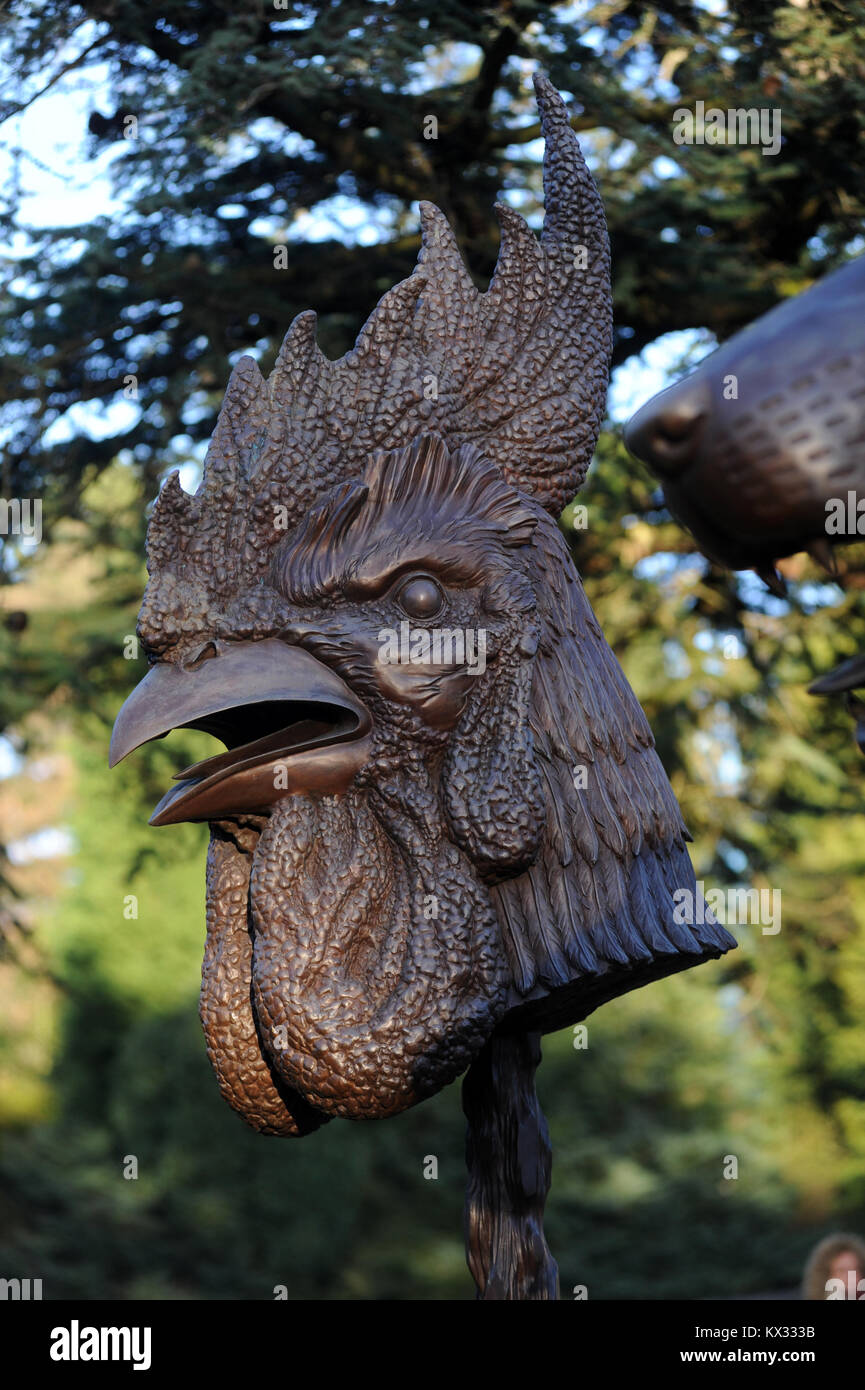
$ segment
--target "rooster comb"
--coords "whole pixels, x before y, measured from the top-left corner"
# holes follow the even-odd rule
[[[513,207],[497,204],[502,240],[494,277],[485,293],[474,287],[446,218],[433,204],[421,202],[422,246],[414,272],[382,297],[349,352],[334,362],[324,356],[316,340],[316,316],[311,310],[295,317],[267,382],[250,356],[241,357],[231,376],[196,495],[185,494],[176,472],[167,479],[154,508],[148,535],[148,569],[192,573],[211,594],[223,594],[265,578],[274,545],[333,487],[362,477],[373,453],[403,448],[422,433],[438,432],[452,449],[471,445],[492,459],[508,481],[556,515],[583,483],[602,419],[612,340],[609,246],[603,207],[560,97],[544,75],[534,79],[544,141],[545,218],[539,240]]]

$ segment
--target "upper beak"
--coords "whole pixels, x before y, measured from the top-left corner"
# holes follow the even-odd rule
[[[178,784],[161,799],[149,821],[154,825],[218,819],[245,812],[260,812],[289,794],[314,790],[333,791],[345,788],[366,760],[371,724],[370,714],[340,677],[304,650],[273,637],[262,641],[232,643],[227,649],[191,669],[169,664],[155,665],[129,695],[116,718],[110,745],[109,766],[113,767],[132,750],[179,727],[201,729],[219,736],[229,751],[175,773]]]

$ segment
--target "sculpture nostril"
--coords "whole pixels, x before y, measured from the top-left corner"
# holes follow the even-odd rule
[[[670,442],[677,445],[686,441],[693,436],[702,417],[701,411],[695,414],[681,410],[666,412],[658,421],[656,427],[656,434],[663,442]]]
[[[206,661],[219,655],[219,648],[214,640],[208,640],[204,645],[181,662],[183,669],[187,671],[195,670]]]
[[[679,473],[693,461],[698,448],[707,414],[705,405],[692,396],[664,401],[654,401],[639,411],[626,426],[624,438],[629,450],[660,473]]]

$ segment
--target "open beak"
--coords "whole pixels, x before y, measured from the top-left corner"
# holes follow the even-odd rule
[[[232,643],[226,650],[189,668],[167,664],[154,666],[130,694],[117,716],[110,743],[109,764],[111,768],[137,747],[181,727],[204,730],[221,739],[228,751],[175,773],[177,784],[160,800],[149,822],[158,826],[188,821],[211,821],[242,813],[262,812],[284,797],[300,792],[344,790],[367,759],[371,724],[370,714],[341,678],[304,650],[273,637],[262,641]]]

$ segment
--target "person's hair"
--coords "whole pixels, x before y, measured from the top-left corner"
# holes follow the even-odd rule
[[[830,1277],[830,1266],[835,1257],[845,1251],[855,1254],[861,1277],[865,1277],[865,1242],[859,1237],[849,1233],[837,1233],[825,1237],[815,1246],[808,1259],[804,1273],[802,1287],[802,1296],[803,1300],[818,1301],[827,1299],[827,1283]]]

